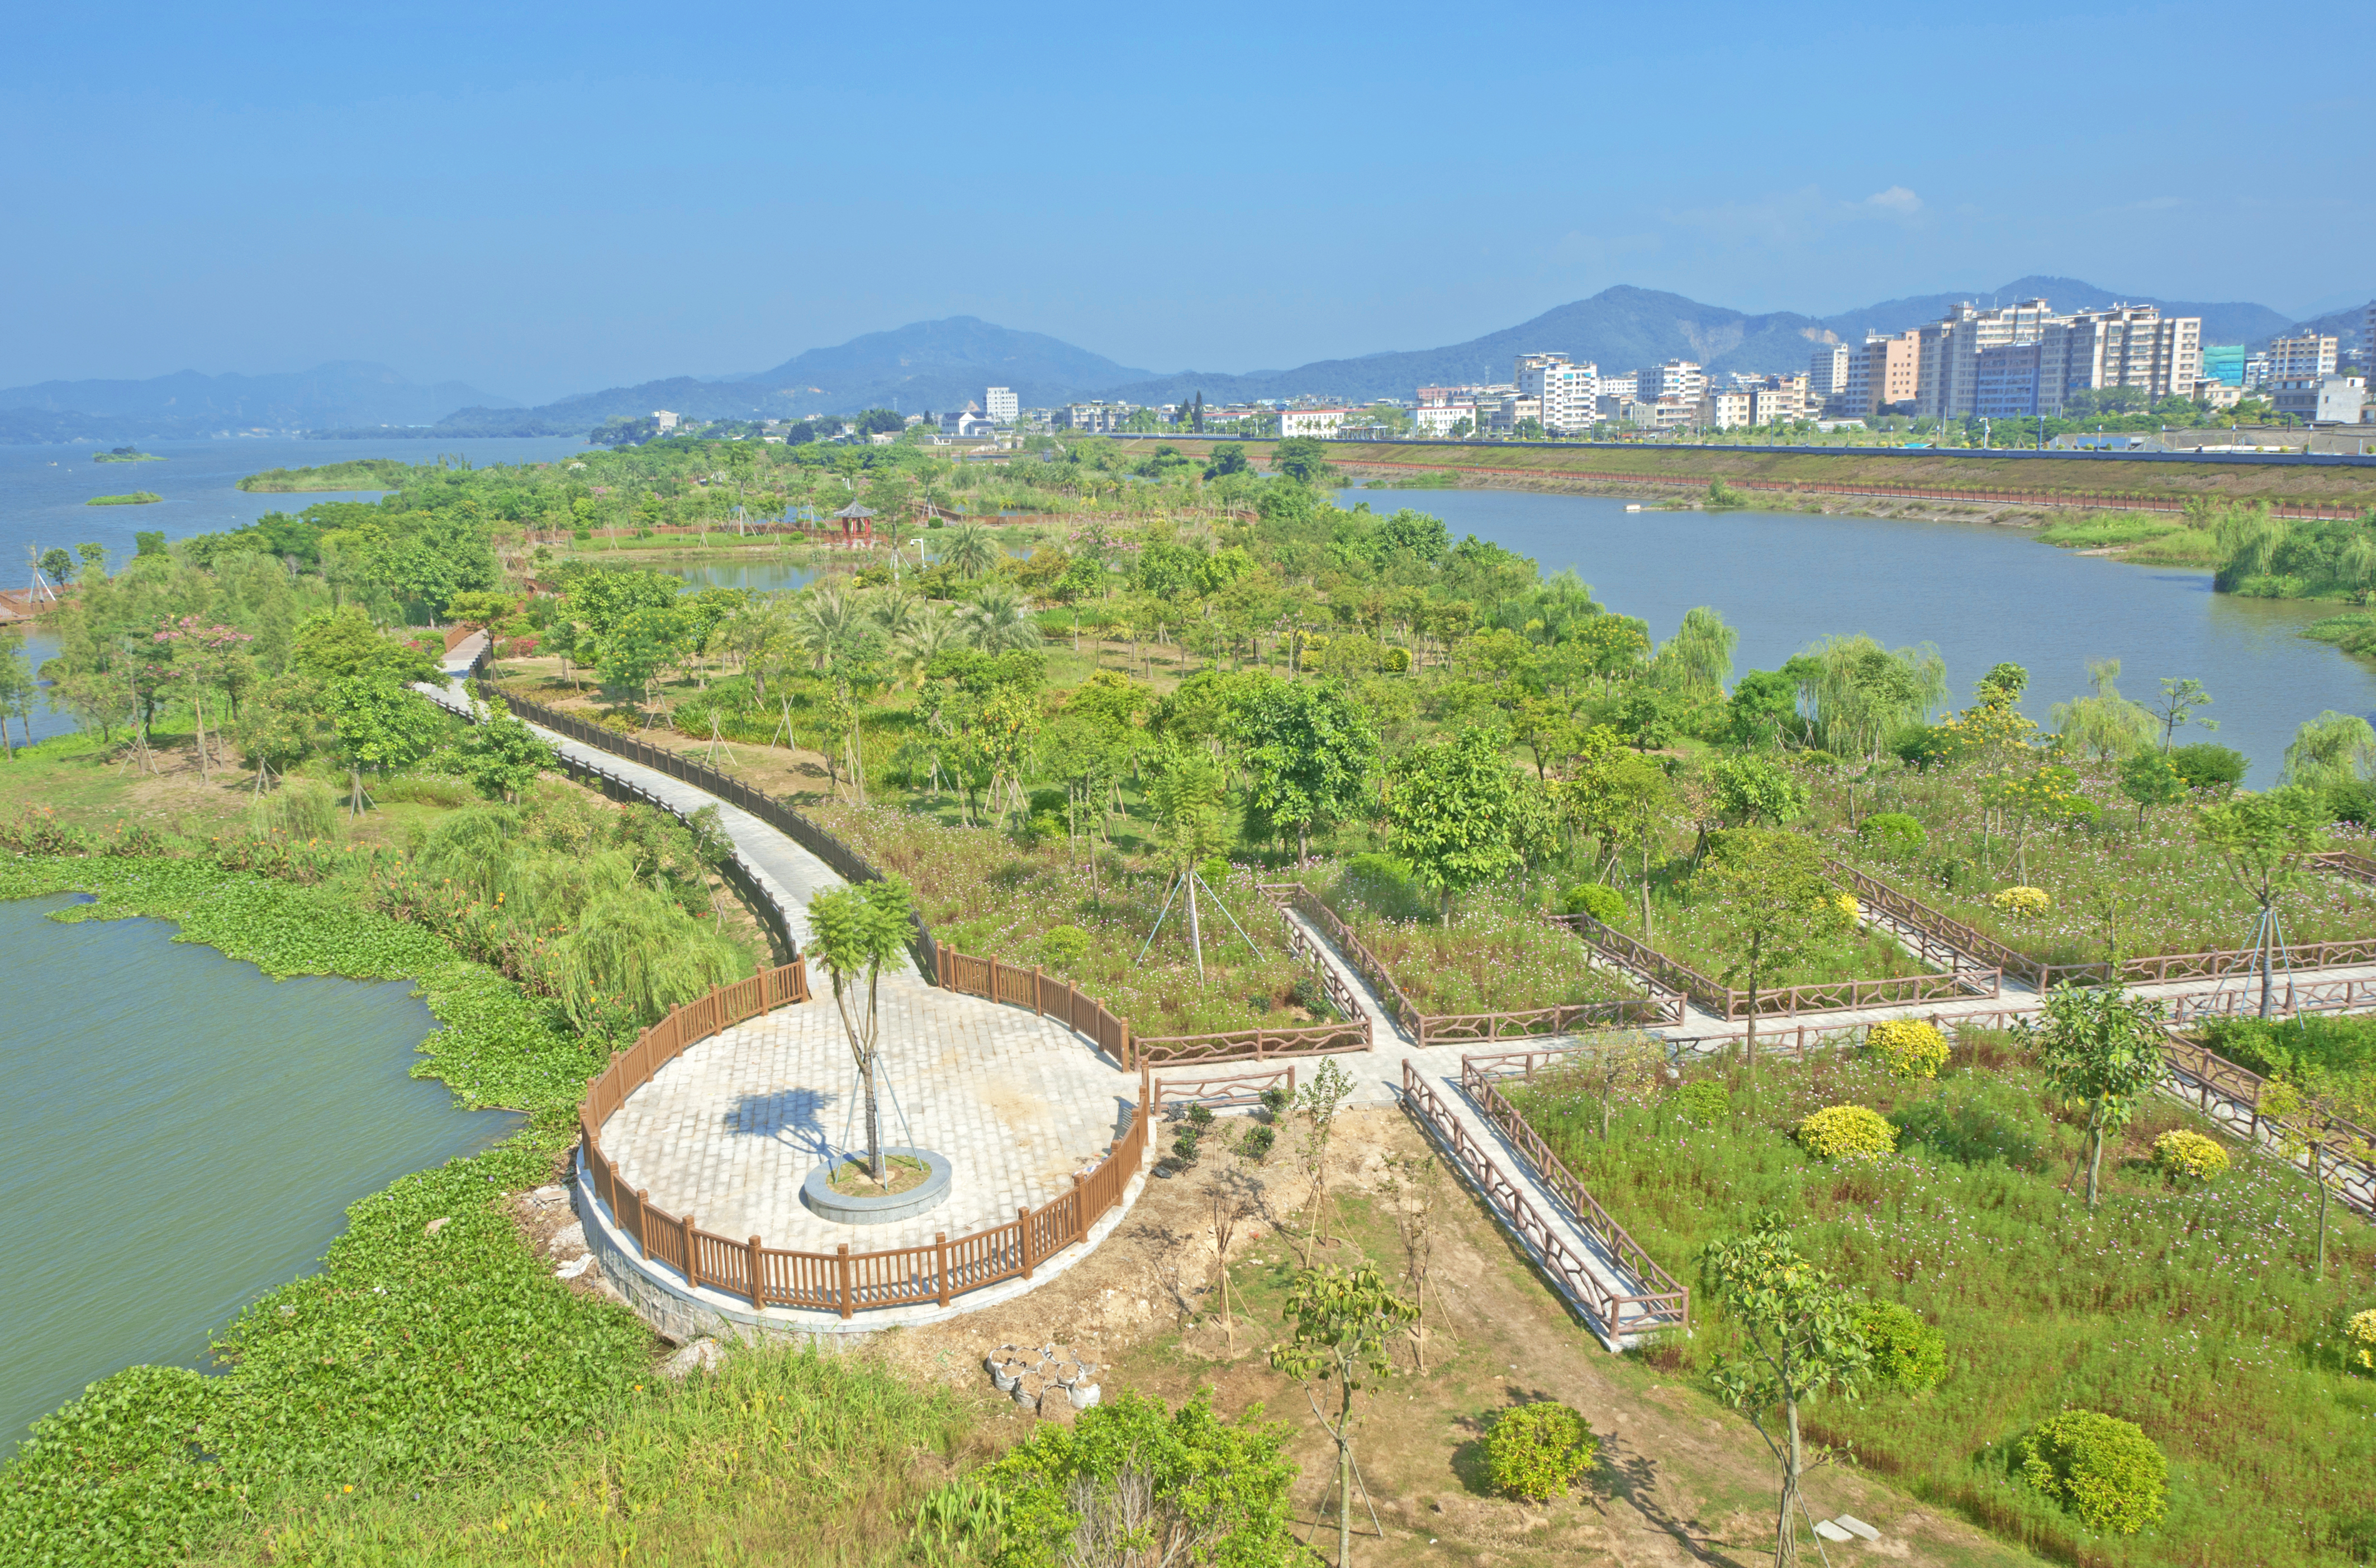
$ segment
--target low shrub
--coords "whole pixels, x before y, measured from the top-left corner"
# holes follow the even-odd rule
[[[1625,907],[1623,897],[1614,888],[1601,883],[1594,882],[1580,885],[1568,890],[1562,897],[1561,907],[1563,914],[1585,914],[1604,924],[1612,924],[1623,917]]]
[[[1343,892],[1384,918],[1401,920],[1433,919],[1439,912],[1438,902],[1416,883],[1409,865],[1391,855],[1371,852],[1349,857],[1339,882]]]
[[[1699,1127],[1712,1126],[1724,1120],[1731,1113],[1730,1095],[1723,1085],[1713,1080],[1700,1079],[1684,1085],[1676,1094],[1678,1107],[1685,1120]]]
[[[2364,1371],[2376,1372],[2376,1309],[2368,1309],[2354,1314],[2348,1321],[2346,1331],[2346,1360],[2349,1364]]]
[[[1897,1018],[1873,1026],[1867,1041],[1873,1053],[1885,1063],[1894,1076],[1903,1081],[1935,1078],[1949,1055],[1947,1042],[1937,1028],[1920,1020]]]
[[[1919,849],[1927,842],[1927,831],[1919,819],[1907,814],[1890,812],[1870,814],[1857,826],[1858,837],[1868,845],[1883,851],[1902,852]]]
[[[53,808],[25,807],[12,819],[0,823],[0,848],[26,855],[78,855],[89,851],[92,838],[86,831],[61,821]]]
[[[1586,1419],[1574,1409],[1557,1402],[1543,1401],[1518,1406],[1502,1412],[1494,1420],[1484,1441],[1490,1480],[1496,1491],[1512,1498],[1539,1501],[1564,1494],[1596,1462],[1598,1441]]]
[[[1843,1105],[1820,1110],[1802,1119],[1797,1130],[1798,1140],[1811,1155],[1824,1159],[1869,1158],[1895,1152],[1896,1129],[1876,1111],[1863,1106]]]
[[[2226,1150],[2214,1139],[2190,1130],[2179,1129],[2161,1134],[2153,1144],[2155,1162],[2168,1176],[2206,1180],[2227,1171],[2230,1162]]]
[[[1910,1392],[1934,1388],[1945,1375],[1945,1336],[1910,1309],[1897,1302],[1873,1301],[1860,1312],[1859,1325],[1872,1352],[1873,1375],[1893,1387]]]
[[[2023,1479],[2062,1504],[2090,1528],[2105,1534],[2132,1535],[2162,1519],[2166,1505],[2168,1465],[2159,1448],[2136,1424],[2095,1411],[2072,1408],[2043,1422],[2016,1444],[2015,1455]]]
[[[2050,912],[2051,897],[2045,890],[2033,886],[2016,885],[2002,889],[1990,897],[1990,903],[1997,909],[2020,917],[2034,918]]]
[[[1851,894],[1840,893],[1832,896],[1830,902],[1851,925],[1859,921],[1863,918],[1861,902]]]
[[[1087,932],[1075,925],[1062,924],[1052,927],[1041,934],[1039,944],[1045,968],[1070,976],[1075,973],[1088,955],[1093,945],[1093,939]]]

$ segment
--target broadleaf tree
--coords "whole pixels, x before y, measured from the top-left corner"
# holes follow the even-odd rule
[[[2021,1026],[2026,1038],[2035,1042],[2049,1083],[2063,1096],[2087,1104],[2086,1206],[2093,1210],[2099,1199],[2101,1157],[2108,1134],[2127,1125],[2140,1099],[2159,1080],[2163,1070],[2161,1005],[2156,1001],[2128,994],[2117,987],[2082,989],[2064,984],[2046,995],[2043,1019]]]
[[[912,894],[905,881],[894,877],[835,888],[816,896],[809,903],[810,952],[826,970],[861,1080],[869,1174],[880,1185],[885,1181],[877,1085],[880,1045],[878,1000],[880,974],[885,967],[897,965],[911,932]]]

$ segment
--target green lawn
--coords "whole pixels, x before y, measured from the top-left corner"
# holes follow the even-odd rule
[[[2150,1100],[2107,1160],[2109,1193],[2094,1216],[2064,1186],[2081,1149],[2080,1127],[2000,1037],[1969,1038],[1938,1082],[1901,1086],[1857,1059],[1763,1063],[1763,1097],[1753,1099],[1735,1064],[1693,1070],[1729,1090],[1734,1111],[1693,1127],[1669,1093],[1621,1111],[1610,1142],[1599,1141],[1598,1107],[1578,1088],[1550,1080],[1514,1097],[1569,1165],[1662,1265],[1688,1277],[1704,1248],[1770,1209],[1794,1221],[1801,1249],[1872,1298],[1905,1303],[1946,1334],[1950,1372],[1938,1389],[1818,1404],[1808,1425],[1815,1440],[1853,1446],[1856,1462],[2061,1561],[2118,1565],[2179,1562],[2303,1564],[2367,1561],[2376,1543],[2376,1380],[2345,1372],[2338,1343],[2347,1315],[2375,1303],[2376,1239],[2354,1218],[2334,1221],[2326,1278],[2310,1277],[2317,1200],[2304,1180],[2231,1148],[2237,1166],[2197,1191],[2170,1189],[2141,1158],[2159,1131],[2204,1124],[2172,1102]],[[2097,1408],[2140,1424],[2169,1455],[2172,1485],[2167,1523],[2131,1540],[2098,1539],[2006,1473],[2008,1444],[2066,1405]],[[1811,1111],[1847,1102],[1879,1109],[1898,1127],[1899,1154],[1874,1163],[1834,1167],[1804,1155],[1788,1133]],[[1738,1345],[1734,1327],[1703,1296],[1694,1301],[1695,1336],[1653,1353],[1700,1380]]]

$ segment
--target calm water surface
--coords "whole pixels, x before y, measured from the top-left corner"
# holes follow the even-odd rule
[[[2162,677],[2195,677],[2213,695],[2218,734],[2192,736],[2234,746],[2251,758],[2254,787],[2273,785],[2298,724],[2327,708],[2376,718],[2376,668],[2295,634],[2338,606],[2214,595],[2209,573],[2143,566],[2046,547],[2018,529],[1761,512],[1626,512],[1623,500],[1519,493],[1356,491],[1339,499],[1385,512],[1405,505],[1443,517],[1455,538],[1470,532],[1539,561],[1546,573],[1573,567],[1610,608],[1645,618],[1655,636],[1670,636],[1689,607],[1711,604],[1740,633],[1735,669],[1773,668],[1825,635],[1866,632],[1890,647],[1930,640],[1944,654],[1956,706],[1967,704],[1972,683],[1997,660],[2014,660],[2032,672],[2025,710],[2044,723],[2053,704],[2087,692],[2089,659],[2120,659],[2123,695],[2149,700]]]
[[[440,454],[458,454],[476,466],[557,461],[586,447],[579,437],[431,440],[384,438],[320,442],[293,438],[195,440],[141,444],[164,461],[115,464],[94,463],[95,444],[0,445],[0,587],[21,589],[30,583],[30,553],[90,541],[103,544],[117,562],[135,552],[137,531],[161,530],[169,540],[244,527],[269,512],[295,512],[317,502],[375,499],[379,492],[254,493],[236,489],[238,479],[267,469],[317,466],[364,457],[392,457],[410,462],[434,461]],[[35,739],[73,730],[70,716],[48,713],[43,704],[30,723]],[[141,492],[161,495],[159,504],[94,507],[85,505],[91,496]],[[36,638],[27,652],[36,664],[56,653],[55,646]]]
[[[409,1172],[490,1146],[517,1123],[505,1113],[456,1111],[443,1084],[407,1077],[417,1044],[438,1026],[406,981],[364,983],[315,976],[276,981],[209,947],[174,942],[172,923],[144,919],[61,925],[43,917],[77,900],[63,897],[0,902],[0,945],[13,983],[0,1034],[8,1090],[0,1099],[0,1254],[14,1260],[0,1351],[0,1457],[30,1424],[101,1377],[137,1362],[203,1366],[207,1339],[259,1293],[306,1272],[345,1226],[343,1207]]]

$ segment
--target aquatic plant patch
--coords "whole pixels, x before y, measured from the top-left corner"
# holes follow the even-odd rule
[[[0,897],[82,890],[98,901],[64,913],[81,920],[146,915],[178,921],[183,941],[203,942],[274,974],[325,973],[361,979],[410,978],[443,1027],[425,1042],[416,1075],[442,1077],[463,1104],[527,1111],[530,1125],[494,1150],[409,1176],[349,1208],[349,1225],[314,1274],[266,1294],[216,1338],[221,1375],[137,1366],[104,1379],[44,1421],[0,1475],[0,1559],[112,1565],[178,1562],[240,1521],[350,1490],[403,1491],[495,1472],[523,1455],[616,1418],[646,1378],[653,1340],[624,1306],[568,1291],[523,1241],[500,1199],[552,1178],[585,1076],[607,1056],[607,1044],[569,1035],[550,1010],[420,928],[356,908],[345,883],[299,887],[195,860],[25,857],[0,861]]]
[[[1740,1064],[1708,1064],[1621,1111],[1605,1141],[1596,1098],[1556,1078],[1510,1092],[1531,1123],[1654,1257],[1680,1273],[1705,1248],[1770,1209],[1791,1221],[1802,1252],[1877,1301],[1899,1304],[1945,1338],[1944,1374],[1928,1394],[1869,1387],[1860,1401],[1825,1401],[1809,1412],[1814,1440],[1853,1445],[1859,1463],[2049,1556],[2124,1568],[2180,1559],[2184,1543],[2217,1541],[2223,1561],[2305,1565],[2346,1561],[2370,1548],[2366,1478],[2376,1466],[2376,1384],[2348,1369],[2347,1323],[2365,1301],[2376,1236],[2355,1224],[2323,1279],[2312,1277],[2317,1197],[2302,1178],[2229,1147],[2235,1165],[2214,1180],[2173,1184],[2153,1158],[2155,1140],[2173,1129],[2216,1136],[2190,1110],[2148,1099],[2107,1160],[2106,1197],[2094,1214],[2064,1186],[2083,1151],[2082,1122],[1999,1037],[1964,1036],[1938,1080],[1900,1080],[1874,1057],[1762,1062],[1754,1094]],[[2131,1538],[2097,1538],[2053,1497],[2024,1482],[2014,1446],[2042,1421],[2076,1406],[2137,1423],[2169,1456],[2168,1518]],[[1895,1129],[1896,1153],[1836,1164],[1812,1157],[1791,1134],[1810,1114],[1836,1104],[1871,1107]],[[1737,1327],[1704,1300],[1690,1339],[1660,1352],[1700,1379],[1739,1348]],[[1731,1114],[1694,1119],[1680,1104],[1700,1084],[1720,1087]]]

